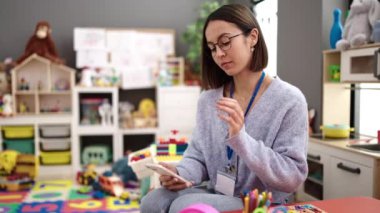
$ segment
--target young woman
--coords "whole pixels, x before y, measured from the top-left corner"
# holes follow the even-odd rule
[[[265,74],[263,70],[267,65],[268,57],[267,48],[260,28],[254,16],[248,8],[241,5],[234,4],[223,6],[211,14],[206,21],[203,34],[202,55],[202,81],[206,90],[201,94],[198,104],[196,125],[191,142],[182,159],[176,167],[164,164],[165,166],[194,184],[188,188],[186,184],[171,176],[159,176],[163,187],[149,193],[142,201],[141,212],[177,212],[189,205],[196,203],[206,203],[221,211],[240,209],[244,206],[239,197],[240,193],[256,188],[260,191],[267,190],[273,192],[273,203],[285,203],[287,198],[305,179],[308,172],[306,158],[308,131],[307,105],[304,97],[300,90],[277,77],[273,78]],[[208,189],[201,189],[196,187],[204,181],[208,181]]]

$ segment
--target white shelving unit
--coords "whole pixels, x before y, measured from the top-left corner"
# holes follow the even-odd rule
[[[143,146],[156,141],[158,137],[165,137],[170,134],[170,130],[174,129],[178,129],[181,135],[190,136],[191,132],[195,125],[195,116],[197,103],[201,88],[193,86],[177,86],[175,87],[164,87],[137,89],[126,90],[135,94],[135,90],[142,90],[151,89],[154,94],[158,116],[158,126],[154,128],[120,129],[119,125],[119,114],[118,109],[120,96],[118,88],[114,87],[93,87],[89,88],[85,87],[74,87],[72,91],[72,115],[62,113],[30,115],[24,114],[6,118],[1,118],[0,122],[0,126],[11,126],[18,125],[22,126],[29,125],[34,127],[35,135],[35,156],[40,156],[40,149],[39,144],[40,138],[39,127],[43,125],[71,125],[71,164],[67,165],[41,165],[38,179],[48,179],[54,177],[74,178],[77,171],[81,170],[81,141],[85,140],[87,145],[91,138],[95,139],[100,137],[107,138],[105,142],[112,147],[112,162],[116,161],[124,156],[124,152],[129,148],[126,146],[135,147]],[[91,98],[93,97],[109,98],[112,109],[112,113],[113,121],[112,125],[107,126],[97,125],[85,125],[81,124],[81,98]],[[97,172],[102,172],[111,169],[111,163],[97,166]],[[2,140],[0,135],[0,151],[2,148]],[[138,93],[141,98],[145,98],[143,94]]]
[[[47,125],[71,125],[72,121],[72,117],[71,114],[55,114],[52,120],[53,115],[41,114],[39,115],[20,115],[12,117],[1,118],[0,123],[0,127],[5,126],[33,126],[34,130],[34,155],[39,157],[41,153],[40,148],[41,134],[40,136],[39,127]],[[57,174],[60,174],[61,171],[65,171],[65,176],[69,177],[73,176],[72,169],[72,163],[65,165],[40,165],[39,167],[40,169],[38,179],[42,179],[52,177],[57,177]],[[1,133],[0,140],[0,152],[3,148],[3,139]],[[71,142],[73,138],[71,133]]]
[[[119,101],[118,88],[114,87],[75,87],[73,94],[73,115],[72,119],[73,133],[72,156],[73,168],[74,174],[81,169],[81,155],[83,150],[81,148],[83,145],[84,140],[86,137],[88,142],[89,137],[111,137],[111,141],[105,141],[104,143],[112,147],[112,162],[114,162],[122,156],[121,150],[119,148],[118,141],[119,137],[117,137],[118,129],[118,105]],[[112,121],[111,125],[92,124],[86,124],[80,123],[84,115],[82,114],[83,106],[80,101],[85,98],[99,98],[108,99],[112,107]],[[99,166],[99,172],[109,169],[111,167],[107,164],[103,166]],[[95,105],[95,113],[97,113],[97,109]]]

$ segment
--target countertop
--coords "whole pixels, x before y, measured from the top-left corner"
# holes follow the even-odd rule
[[[347,145],[353,142],[357,141],[358,143],[359,144],[364,143],[365,145],[367,139],[371,139],[370,137],[362,136],[358,137],[360,138],[354,139],[327,139],[313,137],[309,137],[309,142],[323,145],[332,147],[346,151],[352,152],[371,157],[378,159],[380,159],[380,152],[371,151],[367,151],[360,149],[348,147]],[[369,143],[375,143],[377,142],[377,138],[375,138]]]

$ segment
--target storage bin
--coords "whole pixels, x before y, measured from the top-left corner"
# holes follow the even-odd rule
[[[65,138],[70,137],[70,126],[64,125],[53,125],[51,126],[41,126],[40,129],[40,136],[43,138]]]
[[[3,129],[4,140],[5,139],[16,139],[33,138],[34,136],[34,130],[33,126],[5,126],[1,128]]]
[[[13,150],[17,151],[21,153],[30,154],[34,154],[34,141],[30,139],[27,139],[23,140],[19,139],[17,140],[4,140],[5,149],[8,150]]]
[[[70,164],[71,160],[71,153],[68,151],[65,151],[61,152],[41,152],[40,158],[41,164],[48,165],[66,164]]]
[[[43,151],[60,151],[69,150],[70,148],[70,138],[51,138],[45,139],[47,138],[41,138],[41,143],[40,143],[42,152]]]

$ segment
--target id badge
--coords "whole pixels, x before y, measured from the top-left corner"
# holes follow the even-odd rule
[[[217,178],[215,188],[216,191],[229,196],[234,196],[234,191],[236,179],[236,177],[232,175],[222,171],[218,171],[217,174]]]

